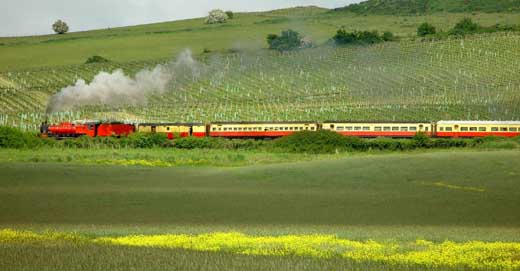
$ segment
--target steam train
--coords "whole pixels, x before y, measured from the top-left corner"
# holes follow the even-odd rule
[[[310,131],[327,130],[336,132],[346,136],[370,138],[380,137],[403,138],[409,138],[414,136],[418,133],[422,133],[430,137],[449,138],[467,138],[493,136],[504,137],[515,137],[520,136],[520,121],[452,121],[424,122],[367,122],[335,121],[315,122],[311,121],[293,122],[231,122],[197,123],[135,123],[88,121],[81,122],[66,122],[50,125],[46,123],[42,123],[40,130],[42,137],[65,138],[70,138],[82,136],[97,137],[105,137],[109,136],[122,137],[136,132],[145,133],[164,133],[170,139],[177,137],[212,137],[235,138],[274,138],[286,136],[301,131]]]

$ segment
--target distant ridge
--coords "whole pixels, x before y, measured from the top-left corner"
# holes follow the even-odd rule
[[[417,14],[422,14],[440,12],[520,12],[520,0],[368,0],[358,4],[354,4],[341,8],[334,9],[333,12],[344,11],[353,12],[359,14],[377,14],[394,15]]]

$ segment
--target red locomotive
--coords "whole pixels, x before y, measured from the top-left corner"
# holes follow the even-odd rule
[[[134,124],[127,124],[119,122],[110,122],[90,121],[88,122],[78,123],[68,122],[64,122],[54,125],[47,125],[45,122],[41,127],[41,133],[43,136],[59,138],[70,138],[82,136],[96,137],[100,137],[117,136],[115,137],[126,136],[136,131]]]

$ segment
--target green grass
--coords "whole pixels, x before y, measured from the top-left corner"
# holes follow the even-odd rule
[[[350,154],[332,155],[323,154],[319,155],[300,153],[280,153],[261,150],[237,150],[215,149],[197,149],[191,150],[164,148],[148,149],[122,148],[113,149],[109,148],[89,149],[65,148],[48,148],[44,147],[36,150],[30,149],[0,149],[0,162],[43,163],[59,163],[93,165],[112,165],[135,166],[167,167],[180,166],[215,166],[226,167],[249,166],[263,164],[270,164],[332,159],[338,159],[349,155]]]
[[[364,155],[327,160],[261,165],[250,167],[153,167],[89,166],[70,163],[24,163],[3,161],[0,165],[0,227],[40,232],[48,230],[77,233],[92,237],[137,234],[193,234],[236,231],[254,235],[330,234],[351,240],[406,243],[421,239],[437,242],[451,241],[520,242],[520,219],[516,214],[520,205],[519,169],[520,151],[499,151],[477,152],[460,151],[404,154]],[[142,270],[164,270],[168,269],[195,270],[371,270],[436,270],[414,265],[396,266],[374,262],[357,262],[345,259],[321,259],[292,256],[283,257],[234,255],[223,252],[213,253],[160,248],[137,248],[61,242],[46,245],[8,242],[0,245],[0,268],[9,266],[11,270],[51,269],[98,270],[123,270],[131,268]],[[468,270],[462,267],[454,267],[449,270]]]
[[[499,151],[494,152],[450,152],[351,157],[337,160],[234,168],[152,168],[99,166],[89,167],[66,164],[35,164],[1,163],[1,224],[86,224],[99,225],[119,224],[186,225],[347,225],[416,226],[519,227],[519,217],[510,215],[518,211],[518,163],[520,156],[518,151]]]

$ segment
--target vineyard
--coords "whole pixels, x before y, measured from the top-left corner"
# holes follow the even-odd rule
[[[167,59],[121,63],[117,62],[31,69],[0,73],[0,125],[16,126],[26,130],[37,130],[40,122],[48,118],[51,122],[80,119],[121,119],[131,121],[188,121],[207,122],[211,121],[298,120],[430,120],[451,119],[474,120],[520,120],[520,35],[504,33],[438,41],[416,41],[406,40],[365,47],[336,48],[325,46],[282,54],[265,50],[255,51],[240,51],[223,54],[205,54],[197,58],[203,68],[200,76],[188,76],[178,77],[171,83],[167,92],[149,98],[146,106],[126,106],[114,107],[102,105],[81,107],[69,112],[59,112],[48,115],[44,114],[50,97],[62,88],[73,84],[79,79],[90,80],[101,71],[111,72],[119,68],[132,75],[144,68],[152,68],[157,64],[172,61]]]

